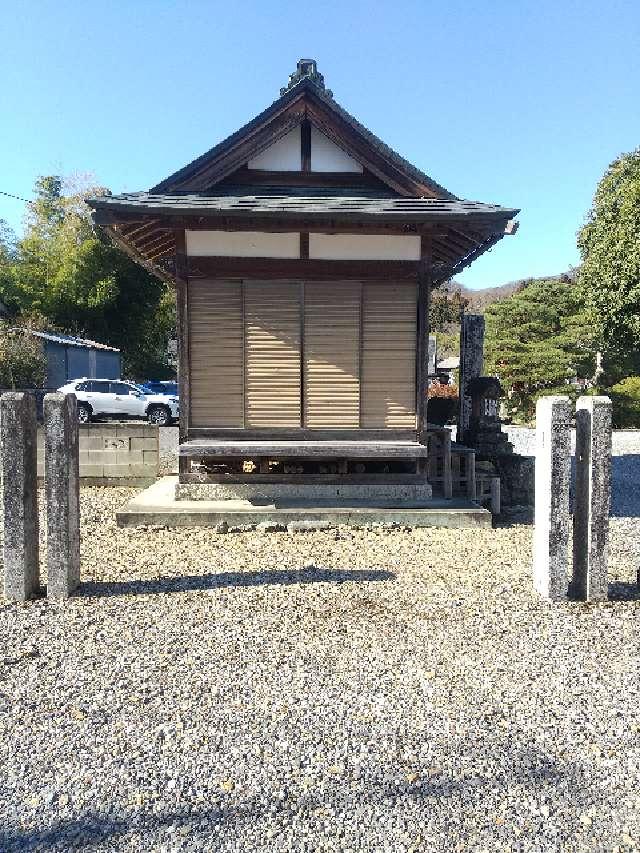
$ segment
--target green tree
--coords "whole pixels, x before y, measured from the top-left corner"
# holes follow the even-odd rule
[[[612,163],[598,185],[591,210],[578,236],[578,246],[582,259],[578,280],[582,295],[598,334],[600,349],[611,358],[640,349],[640,147],[634,151],[618,158]]]
[[[0,388],[21,388],[42,387],[46,376],[46,361],[40,340],[31,334],[31,328],[29,324],[15,326],[3,321],[0,325]]]
[[[497,375],[511,399],[517,412],[525,416],[531,415],[537,394],[559,388],[568,393],[567,382],[577,378],[590,378],[594,371],[594,346],[593,333],[578,290],[565,276],[561,279],[534,280],[508,298],[492,304],[486,311],[486,373]]]
[[[444,288],[433,290],[431,298],[431,303],[429,309],[429,318],[431,331],[436,332],[451,332],[450,326],[453,324],[459,325],[461,313],[469,306],[469,300],[458,292],[449,293],[444,285]]]
[[[6,276],[0,275],[0,297],[15,315],[43,315],[51,326],[65,332],[90,338],[118,347],[123,351],[124,371],[137,379],[150,374],[162,378],[172,374],[166,355],[166,345],[176,323],[167,286],[130,259],[93,228],[84,199],[88,194],[105,194],[105,188],[86,186],[72,193],[64,193],[64,181],[54,175],[38,179],[36,186],[36,199],[30,207],[24,237],[18,241],[13,255],[6,263]]]

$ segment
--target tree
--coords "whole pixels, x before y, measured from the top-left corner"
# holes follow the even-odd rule
[[[618,158],[612,163],[598,185],[591,210],[578,236],[578,246],[583,260],[578,279],[582,295],[598,334],[601,349],[612,358],[640,349],[640,147],[634,151]]]
[[[567,382],[577,378],[591,378],[594,370],[595,343],[592,330],[578,290],[565,276],[559,279],[533,281],[509,297],[493,304],[486,310],[486,373],[497,375],[519,411],[524,414],[531,414],[536,393],[562,387],[567,394]]]
[[[457,290],[453,293],[449,293],[445,286],[441,289],[437,289],[432,292],[429,314],[430,327],[433,332],[451,332],[449,325],[454,324],[459,325],[461,313],[469,306],[469,299],[463,296]]]
[[[42,387],[46,376],[46,361],[40,340],[31,334],[31,328],[29,324],[15,326],[3,321],[0,325],[0,388],[21,388]]]
[[[50,325],[68,333],[94,339],[122,349],[125,373],[138,378],[150,375],[161,378],[173,375],[167,359],[166,345],[175,325],[175,314],[167,286],[130,259],[93,228],[84,199],[89,194],[106,194],[106,189],[87,185],[72,193],[64,194],[65,184],[58,176],[47,176],[36,181],[36,201],[31,205],[24,237],[16,243],[14,255],[5,263],[6,273],[3,277],[0,265],[0,298],[15,315],[26,316],[36,313],[44,316]]]

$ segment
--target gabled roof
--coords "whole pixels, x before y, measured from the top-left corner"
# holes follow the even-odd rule
[[[334,135],[332,140],[379,178],[402,195],[457,199],[454,195],[393,150],[337,103],[329,93],[308,77],[304,77],[260,114],[214,147],[152,188],[149,193],[202,192],[224,178],[305,120],[309,121],[325,134],[333,129],[343,131]],[[240,154],[235,159],[234,152]]]
[[[84,339],[57,332],[47,332],[31,330],[31,334],[39,338],[52,343],[56,343],[60,345],[114,352],[119,353],[119,349],[97,342],[88,339]]]
[[[186,229],[241,230],[294,230],[305,232],[341,229],[353,234],[367,228],[372,233],[429,234],[433,282],[438,283],[452,277],[517,228],[517,209],[459,199],[386,145],[334,100],[312,60],[299,60],[297,71],[274,103],[238,131],[148,191],[87,199],[94,223],[104,229],[115,244],[153,274],[169,282],[175,281],[179,248],[176,235]],[[257,169],[249,163],[300,126],[300,171]],[[309,170],[313,155],[313,128],[362,166],[362,172],[325,172]]]

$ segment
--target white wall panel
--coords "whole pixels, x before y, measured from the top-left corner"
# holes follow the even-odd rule
[[[309,240],[309,255],[311,259],[341,260],[420,260],[420,237],[412,235],[360,235],[311,233]]]
[[[301,159],[301,129],[299,125],[267,149],[248,161],[247,165],[249,169],[280,171],[301,171],[302,166]]]
[[[192,231],[186,230],[187,255],[191,256],[210,257],[251,257],[274,258],[299,258],[300,246],[299,232],[281,233],[254,232],[244,231],[212,231],[204,230]]]
[[[312,125],[311,130],[311,172],[338,172],[363,173],[363,166],[347,154]]]

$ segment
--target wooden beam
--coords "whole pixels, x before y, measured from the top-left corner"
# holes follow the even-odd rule
[[[300,187],[337,187],[380,190],[384,193],[389,194],[389,187],[371,173],[366,170],[362,173],[348,172],[301,172],[273,171],[250,169],[243,166],[219,183],[217,187],[243,186]]]
[[[356,428],[318,429],[283,427],[251,428],[217,428],[191,427],[189,431],[189,439],[205,440],[210,439],[214,441],[229,440],[247,441],[268,439],[282,441],[288,440],[347,441],[416,441],[416,434],[414,429],[366,429]]]
[[[143,254],[147,255],[160,245],[169,241],[174,242],[174,238],[172,234],[165,231],[157,231],[141,240],[142,241],[134,240],[132,242],[138,251]]]
[[[173,239],[172,241],[168,242],[160,247],[155,249],[153,252],[147,255],[148,259],[155,264],[160,259],[166,256],[171,257],[175,257],[175,247]]]
[[[188,473],[180,477],[181,483],[261,483],[302,483],[306,484],[317,483],[337,485],[343,485],[347,484],[360,485],[375,483],[388,485],[393,484],[419,484],[424,483],[424,475],[412,473],[396,474],[385,473],[371,474],[331,474],[307,473],[299,474],[279,472],[275,474],[255,473],[230,473],[224,471],[217,473]],[[226,460],[227,463],[237,461],[236,457],[235,459]]]
[[[136,241],[145,237],[162,227],[160,219],[154,219],[138,225],[133,225],[129,226],[125,224],[121,225],[120,228],[122,234],[127,240]]]
[[[155,266],[147,259],[126,242],[114,227],[103,226],[106,232],[114,243],[129,257],[144,268],[151,274],[160,279],[168,283],[173,283],[173,277],[161,269]]]
[[[301,128],[301,167],[302,173],[311,173],[311,126],[308,120],[305,119],[302,123]]]
[[[186,255],[186,244],[184,230],[176,229],[175,234],[175,266],[177,337],[178,347],[178,378],[180,409],[179,432],[180,441],[185,441],[188,436],[190,420],[190,359],[188,317],[188,285]],[[188,467],[188,461],[180,464],[180,474],[185,473]]]
[[[427,427],[428,359],[429,309],[431,282],[432,250],[431,239],[424,235],[421,239],[421,259],[417,275],[418,289],[418,307],[416,353],[416,429],[419,443],[427,444]]]
[[[281,279],[323,279],[386,280],[390,281],[397,280],[415,279],[419,265],[419,261],[374,261],[326,260],[217,257],[188,257],[188,278],[214,278],[219,277]]]
[[[196,457],[247,458],[265,457],[270,459],[283,458],[351,459],[355,458],[374,459],[412,459],[426,456],[426,448],[415,440],[403,442],[386,439],[378,441],[366,441],[361,437],[349,441],[309,439],[278,440],[278,439],[247,440],[243,435],[234,440],[226,439],[193,439],[180,445],[178,455]]]

